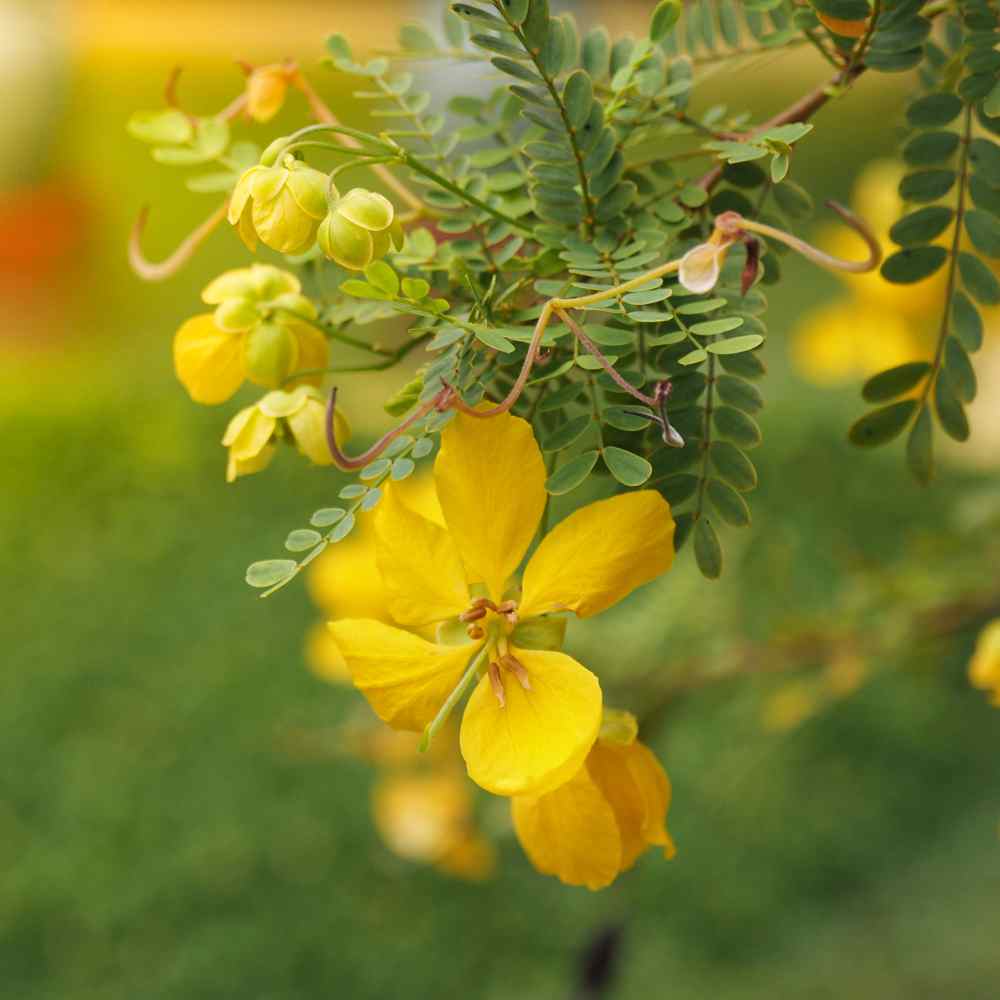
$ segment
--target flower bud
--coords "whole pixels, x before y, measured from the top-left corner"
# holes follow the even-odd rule
[[[295,370],[299,354],[297,342],[286,327],[277,323],[261,323],[249,332],[243,343],[243,365],[247,377],[256,384],[269,387],[277,387]]]
[[[278,63],[256,68],[249,76],[246,88],[248,114],[255,121],[265,123],[271,120],[280,110],[284,102],[288,86],[288,71]]]
[[[251,250],[255,250],[257,239],[278,252],[289,254],[302,254],[314,244],[320,222],[327,213],[327,190],[330,182],[326,175],[305,165],[290,155],[286,155],[281,166],[265,166],[258,164],[246,170],[237,183],[230,201],[228,216],[230,223],[238,227],[241,237]]]
[[[223,445],[230,448],[225,481],[233,482],[240,476],[251,474],[266,468],[274,457],[275,447],[271,440],[277,425],[277,420],[263,413],[256,404],[237,413],[228,425],[222,441]]]
[[[362,270],[374,260],[380,259],[393,247],[401,249],[404,235],[391,202],[378,193],[356,188],[337,200],[321,224],[317,238],[321,249],[329,259],[349,270]]]

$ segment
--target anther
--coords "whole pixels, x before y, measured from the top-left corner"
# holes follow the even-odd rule
[[[503,684],[500,675],[500,668],[498,663],[494,661],[490,663],[488,670],[488,676],[495,696],[500,704],[501,708],[505,707],[505,694]]]
[[[471,624],[467,627],[466,631],[469,638],[475,640],[482,639],[485,635],[485,630],[477,624]]]
[[[501,656],[501,663],[514,674],[521,686],[525,690],[531,690],[531,686],[529,674],[523,664],[512,655],[508,653]]]
[[[516,602],[509,600],[495,606],[494,610],[505,618],[510,625],[515,625],[518,619]]]
[[[459,622],[468,623],[480,620],[487,616],[487,607],[481,606],[475,606],[459,615]]]

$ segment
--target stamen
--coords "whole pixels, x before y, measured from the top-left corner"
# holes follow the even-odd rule
[[[469,610],[464,612],[459,615],[459,621],[465,623],[471,623],[485,618],[488,612],[486,608],[482,606],[475,606]]]
[[[503,616],[510,625],[515,625],[518,619],[517,612],[517,604],[512,600],[508,600],[493,608],[495,612]]]
[[[482,639],[485,635],[485,630],[480,626],[475,624],[471,624],[467,627],[466,631],[469,638],[475,640]]]
[[[509,653],[505,653],[501,658],[501,663],[509,670],[513,673],[524,690],[531,690],[530,676],[522,663]]]
[[[505,707],[505,694],[500,672],[499,664],[495,661],[490,663],[488,670],[488,676],[495,696],[500,704],[501,708]]]

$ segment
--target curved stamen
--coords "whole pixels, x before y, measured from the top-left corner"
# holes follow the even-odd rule
[[[780,241],[815,263],[829,269],[855,273],[863,273],[871,271],[878,267],[882,258],[882,251],[877,239],[866,223],[848,209],[834,201],[826,201],[826,205],[863,239],[869,252],[868,258],[862,261],[851,261],[831,255],[788,233],[760,222],[741,218],[739,225],[745,230],[752,231]]]
[[[341,469],[347,471],[362,469],[381,455],[386,448],[416,422],[433,410],[446,408],[452,392],[450,388],[446,387],[418,408],[401,423],[384,435],[361,455],[349,457],[341,450],[336,440],[334,431],[335,425],[336,402],[338,390],[335,386],[331,391],[327,407],[325,428],[327,445],[335,464]]]
[[[141,242],[149,214],[149,206],[143,206],[130,235],[128,251],[128,260],[133,271],[142,279],[152,282],[163,281],[177,273],[183,266],[189,262],[199,248],[225,218],[228,204],[228,200],[218,208],[200,225],[189,234],[166,259],[158,263],[150,262],[142,252]]]

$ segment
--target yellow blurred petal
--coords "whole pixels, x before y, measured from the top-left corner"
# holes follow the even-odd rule
[[[679,266],[678,279],[682,286],[692,292],[700,294],[710,291],[718,282],[722,264],[725,258],[728,247],[709,242],[694,247],[684,255]]]
[[[566,654],[553,651],[515,650],[516,657],[525,667],[532,687],[526,691],[511,672],[501,671],[506,705],[500,706],[487,677],[481,679],[469,700],[461,723],[460,744],[470,777],[482,787],[498,795],[539,795],[569,779],[581,766],[597,735],[601,720],[601,692],[597,677]]]
[[[480,834],[470,833],[461,839],[449,850],[436,861],[436,867],[445,873],[471,881],[482,881],[489,878],[494,873],[496,865],[496,852],[491,842]]]
[[[529,423],[507,414],[485,419],[458,413],[441,434],[441,447],[434,469],[438,496],[448,527],[463,560],[471,583],[485,583],[494,599],[500,600],[508,578],[516,570],[534,535],[545,504],[545,467]]]
[[[279,65],[260,66],[252,72],[247,82],[247,112],[251,118],[260,123],[266,123],[279,112],[284,102],[288,84],[287,72]]]
[[[311,627],[307,635],[305,650],[306,662],[315,675],[326,681],[337,684],[351,684],[351,676],[346,662],[327,624],[318,624]]]
[[[464,837],[471,812],[470,790],[460,773],[440,773],[427,775],[392,775],[382,778],[373,789],[372,801],[375,824],[384,842],[395,853],[409,860],[434,863],[454,850]]]
[[[228,333],[216,327],[212,314],[203,314],[187,320],[180,328],[175,336],[173,347],[174,362],[176,374],[194,401],[206,404],[218,404],[228,399],[237,391],[244,379],[242,364],[242,335]]]
[[[584,885],[595,891],[613,882],[621,867],[621,838],[612,808],[585,769],[581,769],[571,780],[547,794],[536,797],[520,797],[512,799],[512,815],[516,834],[531,862],[542,874],[550,874],[571,885]]]
[[[329,626],[348,666],[355,685],[365,696],[378,716],[394,728],[420,730],[432,720],[460,679],[476,647],[442,647],[404,631],[373,620],[348,620],[332,622]]]
[[[368,618],[381,620],[390,623],[385,590],[376,565],[374,539],[362,523],[346,540],[328,548],[314,563],[307,579],[312,599],[332,618]]]
[[[1000,705],[1000,620],[995,620],[987,625],[980,634],[969,667],[969,678],[972,685],[978,688],[994,691],[994,703]]]
[[[386,592],[388,606],[394,619],[403,625],[420,626],[455,617],[469,606],[469,595],[462,563],[452,540],[446,531],[414,511],[401,501],[394,485],[389,485],[375,515],[376,560]]]
[[[525,568],[520,613],[524,618],[560,610],[572,610],[582,618],[597,614],[670,568],[674,555],[673,536],[675,527],[669,504],[656,491],[644,490],[624,494],[590,504],[567,517],[544,538]]]

